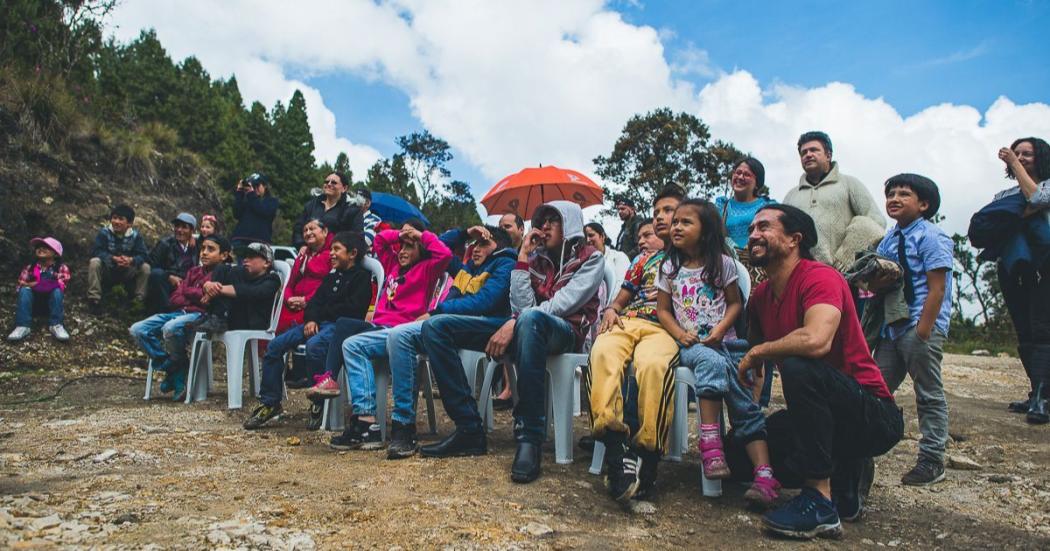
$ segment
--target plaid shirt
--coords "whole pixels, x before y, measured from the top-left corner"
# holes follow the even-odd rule
[[[26,266],[21,272],[18,279],[19,281],[18,290],[23,287],[22,282],[31,280],[37,282],[37,285],[29,288],[34,289],[42,282],[46,285],[50,279],[49,274],[53,275],[54,281],[57,281],[57,288],[64,291],[67,284],[71,277],[70,271],[68,267],[65,263],[61,263],[56,270],[53,264],[51,268],[45,269],[41,268],[39,264],[34,263]],[[47,288],[48,292],[53,289]]]

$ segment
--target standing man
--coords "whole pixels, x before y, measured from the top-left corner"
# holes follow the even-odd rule
[[[879,206],[865,187],[857,178],[840,173],[838,164],[832,160],[832,143],[827,134],[819,130],[803,133],[796,144],[804,173],[800,178],[799,185],[787,193],[783,203],[801,209],[815,221],[818,238],[814,251],[815,259],[833,266],[841,272],[848,268],[855,259],[856,252],[867,249],[882,239],[885,229],[885,219]]]
[[[147,313],[151,314],[169,311],[169,296],[184,278],[190,269],[198,264],[198,248],[193,236],[196,225],[196,218],[191,214],[184,212],[179,214],[172,220],[173,234],[158,241],[149,254],[150,274],[148,282],[146,300]]]
[[[803,491],[789,503],[763,516],[767,530],[786,536],[809,539],[821,534],[834,536],[842,533],[840,518],[849,521],[859,518],[863,510],[863,499],[874,475],[874,457],[891,450],[903,434],[903,417],[869,351],[846,280],[836,270],[813,259],[812,249],[817,243],[817,231],[812,218],[796,207],[772,204],[759,209],[752,223],[747,247],[754,265],[765,268],[769,278],[754,289],[748,305],[751,349],[738,364],[738,375],[742,383],[752,387],[749,372],[762,373],[764,362],[774,363],[779,369],[794,445],[786,465],[804,479]]]
[[[511,239],[513,249],[519,249],[524,233],[524,220],[516,214],[512,213],[508,213],[501,216],[498,225],[507,232]]]
[[[634,261],[639,252],[638,245],[638,235],[642,220],[637,216],[636,207],[632,200],[625,198],[617,201],[615,207],[622,222],[621,230],[618,235],[615,248],[625,253],[632,262]]]

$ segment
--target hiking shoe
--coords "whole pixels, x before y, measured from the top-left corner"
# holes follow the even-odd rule
[[[57,324],[48,327],[51,334],[57,341],[62,342],[66,342],[69,340],[70,336],[62,324]]]
[[[326,399],[336,397],[340,395],[340,389],[338,384],[330,372],[326,372],[315,377],[315,384],[306,391],[306,396],[311,399]]]
[[[871,457],[848,462],[843,461],[833,474],[831,478],[832,500],[840,518],[848,522],[853,522],[859,519],[863,513],[864,505],[874,479],[875,467],[874,461]]]
[[[209,334],[226,332],[228,329],[227,320],[224,318],[216,315],[208,314],[200,319],[192,325],[192,329],[197,332],[201,332]]]
[[[187,391],[186,384],[188,372],[188,368],[181,368],[170,373],[166,380],[169,378],[172,380],[173,393],[172,400],[176,402],[185,401]]]
[[[396,421],[392,421],[391,428],[391,438],[387,450],[387,459],[398,459],[410,457],[416,454],[419,446],[416,435],[416,427],[414,423],[404,424]]]
[[[773,477],[761,476],[756,476],[748,490],[745,492],[744,497],[752,506],[761,509],[766,509],[772,506],[779,496],[778,490],[781,488],[781,484]]]
[[[621,504],[626,503],[636,494],[640,484],[639,472],[644,462],[632,451],[628,450],[622,457],[617,465],[610,465],[610,475],[608,479],[610,496]]]
[[[283,412],[282,405],[278,404],[274,406],[263,404],[254,409],[251,417],[245,421],[243,425],[245,429],[250,430],[259,429],[271,421],[279,418]]]
[[[731,475],[720,441],[719,442],[710,444],[700,443],[699,448],[701,453],[703,474],[709,480],[719,480],[728,479]]]
[[[633,499],[638,500],[650,500],[654,494],[655,484],[660,457],[658,453],[647,451],[639,451],[639,457],[641,460],[641,465],[638,471],[639,485]]]
[[[28,337],[31,332],[31,328],[26,326],[18,326],[8,335],[7,340],[11,342],[15,342],[20,341]]]
[[[320,429],[323,421],[324,405],[321,403],[312,401],[309,410],[309,418],[306,425],[307,430],[312,431],[316,431]]]
[[[377,424],[359,420],[358,416],[353,416],[350,423],[340,435],[333,436],[330,441],[330,448],[337,450],[352,450],[357,449],[372,450],[382,448],[383,444],[380,428]]]
[[[763,524],[768,531],[779,535],[801,539],[811,539],[818,536],[837,538],[841,537],[843,532],[840,520],[833,503],[814,488],[805,487],[798,496],[779,508],[769,512],[763,516]]]
[[[915,486],[925,486],[934,484],[945,479],[945,471],[943,463],[924,458],[920,458],[915,466],[908,472],[902,476],[901,482],[906,485]]]

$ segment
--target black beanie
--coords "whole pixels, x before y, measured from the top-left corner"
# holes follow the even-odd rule
[[[120,204],[115,207],[111,210],[110,217],[116,216],[120,216],[126,219],[129,223],[133,222],[135,217],[135,213],[133,209],[129,206],[125,204]]]

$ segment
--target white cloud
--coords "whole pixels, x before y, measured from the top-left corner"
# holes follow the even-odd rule
[[[442,0],[358,1],[299,1],[292,8],[286,2],[237,0],[217,3],[204,0],[162,1],[128,0],[115,15],[117,38],[132,39],[143,27],[153,27],[176,60],[194,54],[214,76],[236,73],[245,98],[270,105],[298,88],[305,94],[319,159],[332,159],[340,151],[350,151],[354,172],[360,175],[380,154],[372,147],[354,142],[352,134],[341,128],[319,91],[301,82],[308,75],[345,72],[380,80],[405,92],[421,125],[446,140],[489,181],[474,183],[478,198],[497,178],[538,163],[568,166],[593,174],[592,158],[609,152],[629,116],[663,106],[699,114],[718,138],[727,139],[764,161],[773,195],[782,197],[800,175],[794,140],[804,130],[823,129],[831,135],[843,170],[861,178],[877,198],[886,177],[902,171],[925,173],[941,185],[949,230],[962,232],[970,214],[1006,185],[996,150],[1021,135],[1050,136],[1050,106],[1043,104],[1016,105],[1003,97],[983,113],[971,106],[937,105],[905,118],[881,98],[866,98],[848,84],[835,82],[811,89],[772,83],[765,90],[748,71],[720,72],[697,45],[670,54],[663,45],[674,31],[630,24],[601,0],[516,2]],[[715,79],[699,91],[684,75],[710,73]],[[951,58],[955,61],[981,54],[980,48]],[[619,221],[609,221],[609,233],[616,234]]]

